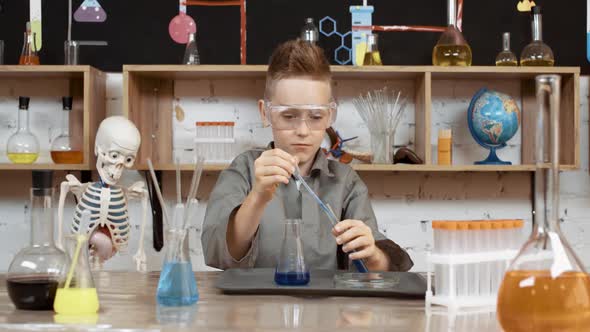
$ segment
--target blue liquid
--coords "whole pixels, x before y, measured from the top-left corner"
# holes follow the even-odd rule
[[[182,306],[194,304],[199,298],[196,281],[192,269],[192,264],[189,262],[169,262],[164,265],[160,275],[157,291],[157,302],[162,305],[169,306]]]
[[[285,272],[287,273],[279,272],[275,272],[275,276],[274,278],[276,283],[280,285],[289,285],[293,286],[300,285],[305,285],[309,283],[310,279],[310,274],[307,270],[306,272]]]

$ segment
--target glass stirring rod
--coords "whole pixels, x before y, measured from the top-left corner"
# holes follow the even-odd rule
[[[297,182],[301,183],[318,204],[323,211],[325,212],[333,226],[334,226],[340,221],[333,212],[329,205],[323,202],[317,195],[309,186],[302,177],[299,170],[298,166],[295,166],[295,172],[291,175]],[[358,272],[362,272],[365,273],[369,271],[362,259],[352,260],[352,261]],[[357,252],[354,249],[353,252]]]

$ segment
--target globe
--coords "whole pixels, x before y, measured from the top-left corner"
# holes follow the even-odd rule
[[[476,161],[475,164],[511,165],[512,163],[508,161],[502,161],[497,157],[496,150],[506,146],[506,142],[510,140],[516,133],[520,124],[520,111],[515,101],[511,96],[495,91],[483,88],[474,95],[470,103],[467,114],[468,124],[471,134],[478,144],[485,148],[490,150],[488,157],[482,161]]]

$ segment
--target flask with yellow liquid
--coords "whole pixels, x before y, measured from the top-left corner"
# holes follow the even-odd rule
[[[97,291],[94,284],[90,268],[88,249],[88,236],[85,232],[90,221],[90,212],[87,210],[82,213],[82,220],[80,224],[79,233],[70,235],[66,237],[68,246],[67,250],[71,260],[71,264],[68,271],[65,283],[62,287],[58,288],[55,296],[54,309],[57,314],[64,315],[86,315],[98,312],[99,306]]]
[[[37,160],[39,153],[39,142],[36,136],[31,131],[29,125],[29,104],[30,98],[22,96],[19,99],[19,104],[17,128],[17,132],[10,136],[7,142],[7,156],[10,161],[17,164],[32,164]]]
[[[378,46],[378,34],[372,33],[367,35],[367,48],[364,56],[363,65],[366,66],[381,66],[382,62]]]
[[[497,311],[499,322],[505,332],[578,331],[590,331],[590,279],[581,262],[566,240],[559,227],[559,133],[560,77],[556,75],[541,75],[536,78],[538,109],[535,122],[536,140],[535,151],[536,171],[535,169],[533,230],[531,235],[507,270],[498,295]]]
[[[470,47],[465,40],[462,33],[456,26],[456,0],[448,0],[448,26],[439,39],[433,50],[432,57],[433,66],[471,66],[472,60],[472,52]]]

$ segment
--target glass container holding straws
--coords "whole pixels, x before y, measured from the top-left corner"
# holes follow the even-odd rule
[[[372,162],[376,164],[391,164],[393,160],[393,152],[395,132],[397,127],[406,108],[406,98],[401,96],[401,91],[392,91],[387,88],[373,91],[353,99],[353,103],[357,111],[370,132],[371,148],[373,155]]]
[[[177,158],[176,163],[176,178],[177,200],[171,220],[158,185],[154,186],[162,207],[166,223],[165,252],[164,260],[158,284],[156,297],[158,304],[166,306],[181,306],[192,305],[198,301],[199,295],[190,257],[188,239],[187,239],[189,220],[193,219],[198,206],[196,195],[205,158],[199,156],[196,162],[189,192],[186,203],[182,204],[180,180],[180,164]],[[155,173],[150,159],[147,159],[153,182],[157,184]]]

